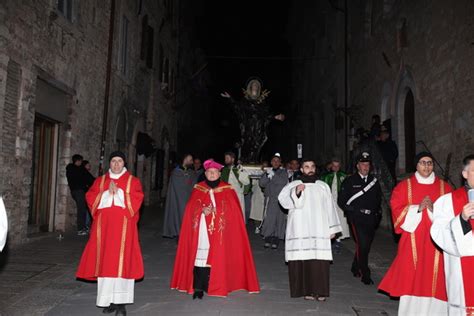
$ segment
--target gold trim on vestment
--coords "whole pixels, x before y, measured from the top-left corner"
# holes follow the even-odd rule
[[[127,206],[131,216],[132,217],[134,216],[134,212],[131,203],[130,192],[132,177],[132,175],[130,175],[127,182],[126,191],[126,195],[125,195]]]
[[[438,275],[439,271],[440,252],[439,250],[435,248],[435,254],[433,271],[432,290],[432,296],[435,297],[436,292]],[[440,196],[444,195],[445,194],[445,190],[444,181],[440,179]]]
[[[99,188],[99,193],[96,198],[92,206],[91,214],[94,215],[96,211],[98,205],[101,199],[101,198],[103,191],[105,180],[105,175],[103,175],[101,180]]]
[[[439,266],[440,252],[436,249],[435,250],[434,266],[433,271],[432,292],[432,296],[435,297],[436,290],[437,286],[437,282]]]
[[[219,193],[225,190],[226,189],[233,189],[231,185],[226,185],[224,186],[215,188],[214,191],[214,193]],[[208,193],[210,189],[198,184],[197,184],[193,187],[201,192]]]
[[[97,224],[96,229],[97,233],[97,242],[96,263],[95,276],[98,276],[99,272],[100,265],[101,251],[101,221],[102,213],[100,213],[97,219]]]
[[[415,233],[411,233],[410,235],[411,239],[412,253],[413,261],[415,269],[416,269],[417,263],[417,255],[416,238]],[[411,180],[409,177],[407,180],[408,189],[408,206],[407,210],[413,203],[412,187]]]
[[[408,189],[408,201],[409,205],[412,205],[412,198],[413,200],[412,195],[412,190],[411,179],[409,179],[411,178],[407,179]]]
[[[123,226],[122,231],[121,242],[119,260],[118,273],[118,277],[120,278],[122,277],[123,269],[123,263],[124,257],[125,245],[127,229],[127,225],[128,221],[127,217],[124,216]]]
[[[410,233],[411,237],[412,253],[414,265],[414,266],[416,270],[417,262],[417,253],[416,242],[416,238],[415,233]]]
[[[409,205],[407,206],[406,206],[404,210],[401,213],[397,219],[394,225],[396,228],[399,225],[406,215],[409,209]]]
[[[409,178],[405,181],[407,181],[408,201],[408,205],[405,208],[401,213],[397,219],[394,225],[395,228],[399,225],[406,215],[409,209],[409,208],[412,204],[412,187],[410,178]]]

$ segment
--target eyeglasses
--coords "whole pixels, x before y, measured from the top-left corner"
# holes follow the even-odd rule
[[[423,166],[433,166],[433,161],[419,161],[418,163]]]

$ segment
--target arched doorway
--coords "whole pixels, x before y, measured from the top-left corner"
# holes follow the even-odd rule
[[[417,96],[415,81],[410,71],[406,68],[404,68],[399,76],[395,98],[395,108],[394,115],[391,120],[394,139],[398,146],[399,152],[398,163],[398,169],[402,174],[412,172],[415,166],[413,161],[416,153],[416,141],[415,118],[416,94]]]
[[[406,172],[411,172],[415,170],[414,159],[416,152],[416,145],[415,122],[415,102],[413,92],[409,88],[405,96],[404,108],[404,121],[405,143],[405,166]]]

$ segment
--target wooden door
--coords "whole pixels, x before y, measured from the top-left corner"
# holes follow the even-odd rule
[[[52,200],[53,194],[53,181],[54,169],[56,166],[55,160],[56,134],[57,132],[56,123],[44,118],[40,116],[36,116],[34,126],[33,169],[33,189],[29,213],[28,223],[31,227],[31,232],[45,232],[49,231],[51,208],[54,203]]]

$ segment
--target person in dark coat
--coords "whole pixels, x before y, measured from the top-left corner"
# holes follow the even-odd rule
[[[282,167],[280,154],[276,153],[271,160],[271,168],[267,169],[260,179],[259,184],[264,190],[264,195],[267,200],[261,232],[265,240],[264,248],[268,248],[277,249],[280,240],[284,240],[286,228],[286,217],[287,217],[279,203],[278,196],[283,188],[288,182],[288,172]]]
[[[356,250],[352,266],[351,271],[355,277],[360,277],[362,282],[367,285],[373,284],[368,262],[369,254],[376,228],[380,219],[382,194],[381,188],[376,178],[370,173],[371,163],[370,153],[362,152],[357,158],[357,173],[346,178],[341,185],[341,190],[338,196],[338,205],[344,212],[352,229],[356,246]]]
[[[91,173],[91,165],[89,161],[87,160],[83,160],[82,162],[82,166],[85,170],[85,191],[87,192],[92,186],[95,180],[95,178]],[[87,232],[89,232],[91,224],[92,219],[89,208],[86,214],[86,228]]]
[[[193,166],[193,156],[187,153],[183,158],[182,163],[172,171],[168,187],[165,209],[165,215],[163,229],[163,237],[176,238],[179,236],[182,220],[186,204],[187,203],[194,185],[196,184],[197,176]]]
[[[395,142],[390,138],[390,134],[388,130],[383,126],[380,135],[380,139],[377,143],[378,147],[383,159],[385,162],[394,181],[396,181],[396,161],[398,157],[398,148]]]
[[[72,156],[72,163],[69,163],[66,167],[66,176],[71,193],[71,195],[76,204],[77,210],[77,234],[81,236],[87,235],[86,216],[88,209],[85,198],[85,194],[87,190],[86,181],[86,171],[82,165],[83,159],[82,155],[76,154]]]

